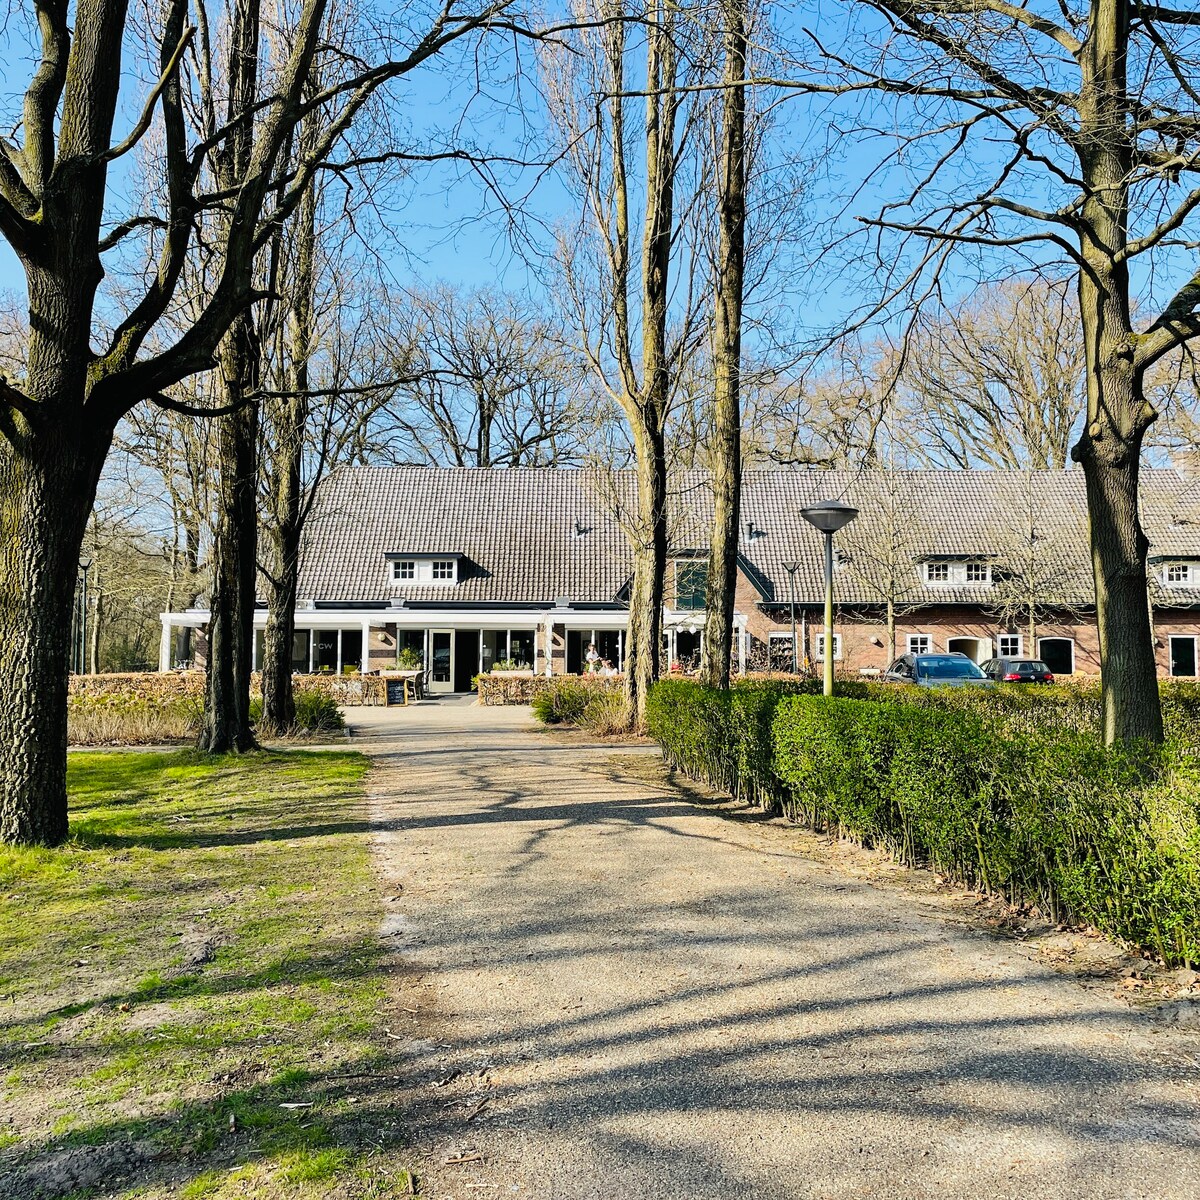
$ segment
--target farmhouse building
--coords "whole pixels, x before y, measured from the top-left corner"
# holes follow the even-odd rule
[[[323,484],[308,527],[301,568],[293,664],[296,672],[380,672],[419,655],[432,692],[467,691],[473,676],[500,663],[556,674],[581,672],[589,643],[619,671],[623,666],[632,560],[625,528],[635,499],[632,473],[588,470],[392,468],[341,469]],[[981,662],[997,655],[1040,656],[1057,675],[1099,671],[1083,479],[1080,472],[920,471],[834,471],[757,470],[745,474],[735,623],[737,670],[791,669],[794,616],[796,658],[812,668],[822,661],[823,550],[820,536],[800,515],[806,504],[841,498],[858,507],[861,516],[838,536],[835,568],[836,624],[832,650],[840,672],[878,672],[903,652],[960,651]],[[1154,630],[1160,674],[1196,676],[1200,628],[1200,484],[1172,470],[1147,470],[1142,475],[1143,521],[1150,543]],[[684,670],[699,661],[711,496],[707,474],[687,471],[673,480],[669,505],[670,548],[664,609],[664,662]],[[160,669],[191,665],[201,656],[208,611],[164,613]],[[256,660],[261,654],[265,608],[256,617]]]

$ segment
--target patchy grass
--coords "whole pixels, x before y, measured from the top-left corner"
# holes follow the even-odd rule
[[[0,850],[0,1095],[0,1196],[365,1197],[407,1192],[402,1136],[395,1117],[396,1070],[378,1012],[386,1002],[386,981],[377,934],[381,902],[371,874],[362,781],[368,760],[352,753],[266,753],[212,760],[186,751],[172,754],[80,753],[71,759],[72,840],[57,850]]]

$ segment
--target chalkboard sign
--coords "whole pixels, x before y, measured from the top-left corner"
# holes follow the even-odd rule
[[[405,704],[407,701],[406,692],[407,678],[398,678],[388,677],[386,681],[386,702],[388,706]]]

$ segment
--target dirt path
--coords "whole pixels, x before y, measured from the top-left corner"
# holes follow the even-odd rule
[[[517,1195],[544,1200],[871,1197],[1147,1197],[1195,1197],[1200,1170],[1200,1038],[1171,1029],[1035,964],[1010,944],[948,924],[894,885],[878,885],[794,852],[777,832],[725,820],[648,778],[651,759],[562,741],[531,727],[526,710],[438,706],[367,715],[360,745],[378,755],[372,786],[381,831],[377,847],[394,895],[385,932],[401,960],[403,981],[388,1028],[409,1055],[412,1107],[408,1115],[425,1194],[442,1198]]]

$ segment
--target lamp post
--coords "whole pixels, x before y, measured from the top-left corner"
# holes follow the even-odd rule
[[[87,645],[86,636],[87,610],[87,574],[93,562],[90,558],[86,557],[80,560],[80,569],[82,574],[80,620],[79,649],[79,675],[86,674],[86,649]]]
[[[800,563],[796,561],[785,561],[783,566],[789,577],[792,659],[792,675],[799,675],[799,666],[797,642],[796,608],[795,595],[795,575]]]
[[[824,695],[833,696],[834,666],[833,639],[833,534],[853,521],[858,515],[858,509],[839,501],[825,501],[801,509],[801,516],[825,535],[825,607],[824,646]]]

